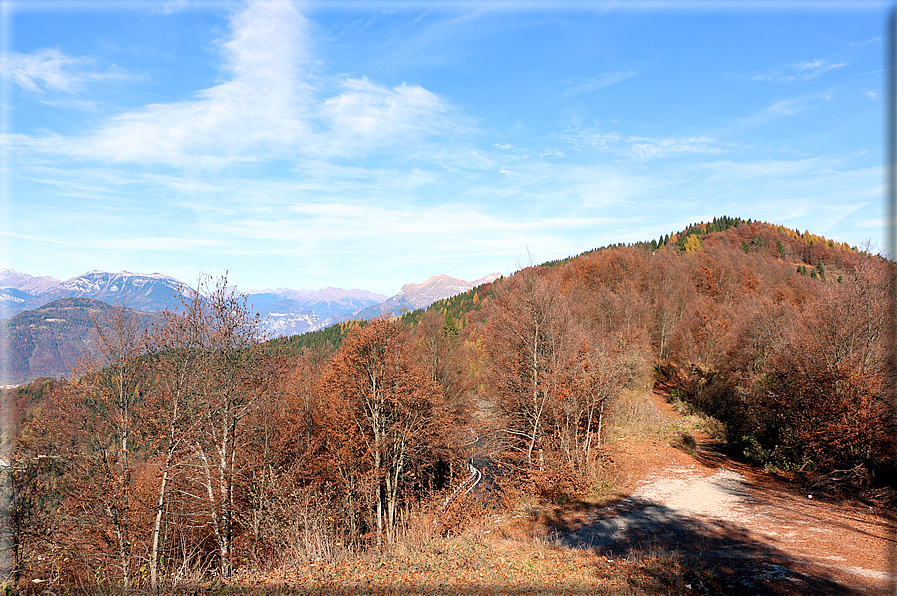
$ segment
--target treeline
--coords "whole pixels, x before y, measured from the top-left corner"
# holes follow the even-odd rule
[[[289,337],[272,339],[268,343],[270,347],[286,354],[294,354],[308,348],[331,350],[341,347],[343,340],[354,330],[367,324],[366,320],[351,320],[332,325],[325,328]]]
[[[402,323],[413,328],[419,324],[426,312],[435,310],[440,311],[443,315],[449,313],[461,325],[465,325],[470,312],[478,311],[487,300],[492,288],[492,283],[486,283],[467,291],[448,298],[438,300],[426,308],[417,309],[398,316]],[[323,329],[308,332],[286,338],[279,338],[272,340],[269,344],[285,351],[298,352],[307,348],[321,348],[338,349],[351,331],[357,327],[367,325],[367,320],[352,320],[332,325]]]
[[[414,520],[444,532],[446,499],[468,475],[464,465],[475,442],[488,451],[497,471],[541,494],[586,487],[597,478],[608,407],[624,388],[648,385],[653,368],[683,397],[724,422],[731,446],[759,463],[823,470],[890,459],[894,440],[886,410],[886,313],[894,264],[884,259],[758,222],[726,219],[655,246],[619,247],[591,252],[551,267],[533,267],[396,319],[344,323],[318,333],[265,343],[244,299],[228,290],[226,280],[206,280],[198,298],[147,333],[140,333],[126,310],[111,311],[97,321],[99,351],[75,379],[7,393],[21,421],[7,474],[12,570],[21,586],[38,578],[61,585],[159,589],[214,576],[224,580],[245,569],[269,568],[333,557],[338,551],[390,548]]]

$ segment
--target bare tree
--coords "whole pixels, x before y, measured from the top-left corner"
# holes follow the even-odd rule
[[[115,534],[123,588],[127,589],[131,587],[129,544],[131,540],[132,478],[132,443],[140,430],[134,419],[134,408],[141,399],[141,385],[145,375],[140,357],[146,350],[142,332],[133,313],[123,305],[117,305],[109,311],[94,318],[99,369],[87,377],[93,380],[89,390],[94,393],[95,399],[105,401],[111,406],[107,432],[117,439],[117,448],[109,457],[107,465],[114,470],[114,498],[104,505],[106,514],[112,522]]]
[[[611,348],[596,341],[583,341],[570,363],[568,388],[562,408],[564,424],[559,436],[567,461],[587,471],[591,464],[595,450],[601,447],[605,410],[608,403],[618,395],[627,380],[628,372],[620,350]]]
[[[503,431],[511,449],[525,455],[526,465],[533,466],[533,454],[542,441],[545,430],[546,416],[558,398],[565,373],[564,369],[574,347],[569,328],[569,312],[565,297],[559,290],[557,280],[549,274],[538,273],[532,268],[517,274],[499,287],[489,313],[487,350],[491,359],[489,382],[500,411],[505,419]]]
[[[69,551],[67,568],[85,570],[98,565],[117,570],[116,583],[127,590],[133,585],[134,539],[144,512],[135,473],[142,457],[139,448],[145,434],[140,422],[143,415],[146,372],[144,367],[142,333],[134,312],[121,305],[95,315],[95,352],[82,359],[75,371],[75,380],[58,387],[43,406],[41,414],[28,421],[23,433],[28,439],[20,443],[17,464],[33,484],[18,487],[26,492],[37,490],[46,492],[40,503],[41,543],[46,546],[64,544]]]
[[[235,528],[235,482],[242,463],[239,459],[242,447],[243,429],[242,421],[255,408],[263,380],[257,375],[262,337],[258,315],[250,312],[246,299],[228,286],[226,274],[215,281],[207,276],[200,278],[197,291],[190,299],[177,331],[179,335],[174,344],[185,353],[193,353],[191,365],[194,385],[191,399],[196,410],[196,428],[189,439],[192,453],[191,479],[200,489],[210,524],[217,543],[221,577],[229,577],[231,569],[231,552]]]

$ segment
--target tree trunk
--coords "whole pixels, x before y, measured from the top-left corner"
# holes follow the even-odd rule
[[[151,589],[154,591],[158,589],[158,569],[160,538],[167,485],[169,476],[169,467],[172,455],[170,450],[166,458],[166,462],[160,486],[155,519],[152,534],[152,546],[150,566],[151,584]]]

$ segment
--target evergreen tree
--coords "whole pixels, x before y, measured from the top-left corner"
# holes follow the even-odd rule
[[[460,331],[454,319],[450,313],[446,312],[444,322],[442,328],[442,332],[445,337],[452,338],[456,338]]]

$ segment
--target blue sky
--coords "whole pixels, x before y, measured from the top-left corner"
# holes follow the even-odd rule
[[[66,279],[94,269],[165,273],[190,283],[202,272],[223,273],[241,289],[357,287],[392,295],[404,284],[443,274],[469,280],[613,243],[647,240],[723,214],[769,221],[858,245],[868,240],[882,246],[882,37],[887,3],[789,2],[464,2],[118,1],[2,1],[0,72],[3,145],[1,267]]]

